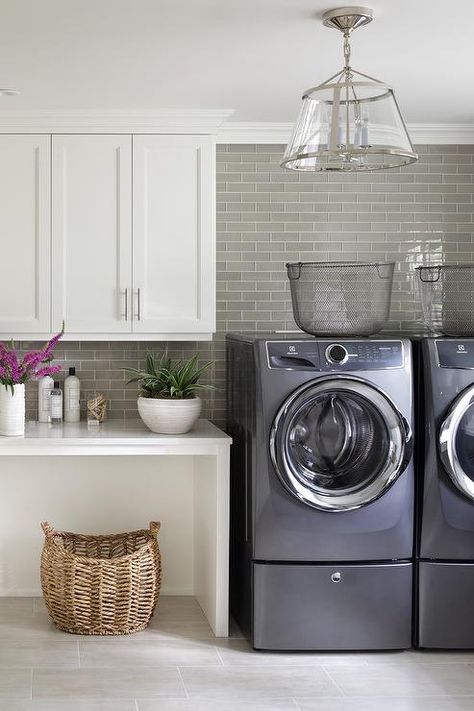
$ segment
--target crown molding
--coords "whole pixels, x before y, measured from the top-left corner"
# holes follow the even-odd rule
[[[234,110],[168,109],[142,110],[133,111],[111,110],[96,111],[84,110],[71,110],[15,111],[1,110],[0,115],[0,133],[165,133],[173,133],[216,134],[220,127],[232,114]]]
[[[245,144],[286,144],[290,138],[294,123],[234,122],[228,121],[221,126],[218,132],[217,139],[218,143]],[[406,125],[413,144],[474,144],[474,124],[443,124],[437,123],[429,124],[416,123]]]
[[[0,115],[0,133],[134,133],[215,134],[218,143],[245,144],[287,144],[294,124],[282,122],[234,122],[227,120],[233,115],[233,110],[180,109],[128,110],[49,110],[35,111],[25,110],[19,111],[1,110]],[[407,126],[413,144],[474,144],[474,123],[470,124],[412,123]]]
[[[412,141],[415,144],[474,144],[474,123],[470,124],[445,124],[437,123],[429,124],[417,123],[407,124],[408,131]]]

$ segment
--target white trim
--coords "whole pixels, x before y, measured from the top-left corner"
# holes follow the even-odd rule
[[[238,122],[229,121],[222,125],[218,132],[217,139],[218,143],[241,144],[274,144],[283,145],[287,143],[290,137],[294,124],[290,123]],[[474,144],[474,124],[430,124],[415,123],[406,125],[413,144]]]
[[[0,114],[0,133],[146,133],[157,134],[161,133],[176,134],[213,134],[217,132],[222,123],[232,115],[233,110],[169,109],[130,111],[113,110],[91,111],[78,110],[74,111],[16,111],[2,110]]]
[[[227,122],[219,129],[216,142],[221,143],[238,144],[242,143],[253,144],[286,144],[290,137],[294,124],[287,123],[241,122]]]
[[[474,123],[468,124],[430,124],[414,123],[407,126],[412,142],[416,144],[474,144]]]
[[[287,144],[294,125],[288,122],[234,122],[227,120],[233,115],[233,110],[217,109],[213,110],[201,109],[157,109],[132,111],[118,110],[86,110],[66,111],[62,110],[22,111],[2,110],[0,114],[0,133],[144,133],[157,134],[161,133],[178,134],[217,134],[217,142],[222,143],[243,144]],[[412,123],[407,126],[413,144],[474,144],[474,123]]]

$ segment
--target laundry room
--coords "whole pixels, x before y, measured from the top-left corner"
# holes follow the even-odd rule
[[[456,0],[448,8],[438,0],[376,0],[369,6],[337,6],[325,0],[100,0],[0,1],[0,244],[0,464],[0,711],[421,711],[474,711],[474,95],[470,73],[474,8],[470,0]]]

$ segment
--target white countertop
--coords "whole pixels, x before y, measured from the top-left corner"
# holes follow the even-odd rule
[[[208,420],[200,419],[189,433],[178,435],[154,434],[140,420],[126,423],[112,421],[90,426],[85,422],[54,425],[32,421],[27,423],[24,437],[0,437],[0,456],[49,455],[47,456],[76,454],[89,455],[120,454],[143,454],[147,455],[164,454],[213,454],[217,447],[230,446],[232,439]]]

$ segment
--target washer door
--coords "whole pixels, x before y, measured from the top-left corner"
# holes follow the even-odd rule
[[[439,443],[441,460],[449,476],[457,488],[470,499],[474,501],[474,386],[470,386],[455,399],[450,408],[447,416],[440,429]]]
[[[295,392],[281,407],[274,421],[270,436],[270,451],[275,470],[286,489],[299,500],[311,507],[332,512],[357,509],[377,499],[391,486],[407,465],[412,451],[411,431],[408,423],[387,396],[366,381],[350,376],[333,376],[318,381]]]

